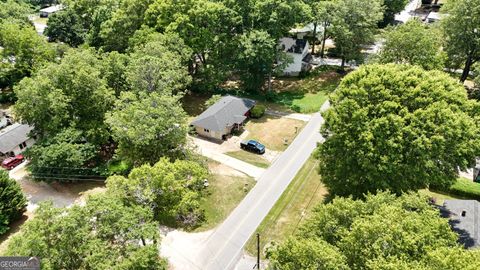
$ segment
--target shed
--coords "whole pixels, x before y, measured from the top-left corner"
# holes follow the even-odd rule
[[[61,5],[55,5],[53,6],[48,7],[41,9],[40,10],[40,17],[47,17],[52,14],[57,12],[63,9],[63,6]]]

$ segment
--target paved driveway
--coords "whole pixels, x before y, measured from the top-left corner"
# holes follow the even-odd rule
[[[203,240],[197,239],[194,249],[183,252],[177,249],[177,256],[182,258],[181,263],[176,263],[171,260],[176,269],[228,270],[234,268],[242,253],[243,247],[295,176],[316,147],[317,143],[323,140],[319,132],[320,128],[324,121],[319,113],[315,113],[310,121],[287,149],[261,176],[255,186],[225,221]],[[328,108],[327,103],[321,108]]]

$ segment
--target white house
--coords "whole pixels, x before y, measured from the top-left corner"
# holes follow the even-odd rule
[[[40,10],[40,17],[50,17],[48,16],[59,11],[63,9],[63,6],[61,5],[56,5],[41,9]]]
[[[17,155],[23,152],[27,148],[31,146],[35,143],[35,138],[31,138],[29,133],[34,128],[25,124],[15,123],[1,130],[0,131],[0,155],[9,156]]]
[[[307,40],[301,39],[297,39],[286,37],[280,39],[280,43],[279,45],[280,49],[284,51],[293,61],[286,67],[284,71],[284,75],[289,76],[297,76],[302,71],[308,71],[311,67],[310,61],[312,60],[312,56],[309,52],[309,44]]]

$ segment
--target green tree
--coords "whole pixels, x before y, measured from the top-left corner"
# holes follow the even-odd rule
[[[48,37],[52,41],[63,42],[71,46],[76,47],[80,45],[84,42],[86,34],[86,30],[82,23],[82,17],[73,10],[67,8],[67,9],[53,14],[49,16],[48,24],[43,34]]]
[[[345,196],[352,195],[358,197],[365,193],[388,189],[397,193],[409,190],[414,190],[431,185],[450,186],[458,176],[458,171],[469,168],[480,151],[480,132],[478,122],[479,103],[468,99],[464,88],[447,74],[440,71],[425,71],[418,67],[388,64],[364,66],[345,77],[331,99],[332,108],[323,114],[326,122],[321,132],[327,140],[318,148],[317,156],[320,161],[320,171],[323,181],[332,194]]]
[[[152,166],[146,165],[133,169],[129,175],[128,179],[122,176],[112,176],[107,179],[107,185],[108,191],[122,199],[129,204],[138,205],[149,208],[154,214],[155,218],[163,224],[173,226],[194,227],[204,220],[204,213],[200,208],[199,201],[202,196],[202,191],[204,188],[204,180],[208,178],[208,170],[200,164],[192,161],[178,160],[171,162],[164,158]]]
[[[207,108],[213,105],[219,101],[222,97],[221,95],[217,94],[218,95],[213,95],[205,102],[204,107]]]
[[[337,0],[307,0],[306,2],[311,6],[312,16],[312,20],[314,24],[314,28],[313,39],[311,43],[312,45],[316,44],[317,38],[317,34],[321,28],[322,33],[320,55],[322,58],[324,57],[325,45],[327,39],[331,37],[331,33],[330,29],[333,18],[333,14],[336,8],[335,5],[339,3]],[[315,53],[313,45],[312,50],[312,54]]]
[[[115,51],[113,52],[107,53],[102,56],[102,67],[101,72],[103,77],[106,79],[108,87],[114,90],[116,98],[120,95],[120,93],[125,91],[130,90],[130,86],[127,80],[127,75],[128,66],[130,59],[128,55],[120,53]]]
[[[469,261],[473,270],[480,266],[479,252],[462,250],[457,242],[459,236],[452,231],[447,219],[440,217],[438,209],[429,205],[427,197],[415,193],[405,194],[399,197],[387,192],[382,192],[376,195],[367,195],[363,201],[350,198],[335,198],[331,203],[319,205],[297,234],[270,251],[271,262],[275,269],[295,269],[294,264],[303,265],[302,269],[335,269],[335,263],[342,269],[455,269]]]
[[[138,165],[146,163],[154,164],[163,156],[174,158],[183,156],[185,149],[187,129],[186,120],[186,115],[179,103],[179,97],[154,93],[149,94],[141,93],[137,95],[131,92],[124,92],[116,103],[115,107],[106,117],[106,122],[109,126],[111,130],[111,135],[118,144],[118,148],[116,152],[121,158],[128,161],[133,164]]]
[[[108,51],[115,51],[124,52],[128,47],[128,40],[141,26],[144,22],[144,15],[149,6],[154,0],[122,0],[120,3],[119,8],[114,11],[109,19],[102,23],[100,32],[100,36],[102,40],[102,48]]]
[[[130,59],[126,74],[127,81],[131,86],[134,91],[151,93],[155,92],[169,95],[184,90],[191,80],[186,67],[182,65],[182,56],[171,50],[160,41],[155,40],[147,43],[142,46],[135,48],[134,52],[130,55]]]
[[[442,44],[441,34],[437,31],[417,20],[411,20],[406,23],[398,26],[390,30],[386,35],[384,44],[379,54],[379,61],[382,63],[400,63],[418,65],[428,70],[433,69],[443,69],[445,65],[445,55],[441,48]]]
[[[30,160],[28,166],[34,178],[39,180],[52,181],[52,179],[59,180],[69,180],[66,178],[74,178],[77,176],[70,176],[80,174],[74,169],[83,168],[96,154],[96,147],[90,143],[86,142],[81,132],[71,128],[61,131],[52,137],[47,137],[38,142],[26,151],[26,155]]]
[[[409,2],[409,0],[383,0],[384,10],[382,25],[386,25],[389,23],[393,22],[395,18],[395,14],[396,14],[402,11]]]
[[[445,37],[445,48],[450,60],[451,64],[455,67],[459,66],[463,64],[463,71],[459,81],[463,82],[466,80],[474,63],[480,60],[480,26],[480,0],[458,0],[456,1],[449,1],[444,8],[449,15],[442,19],[442,25]]]
[[[377,29],[377,25],[383,16],[382,0],[340,0],[335,4],[332,16],[333,20],[331,29],[336,48],[342,60],[342,68],[346,61],[360,59],[361,46],[374,41],[374,35]]]
[[[23,77],[28,76],[46,62],[53,61],[55,57],[55,50],[49,45],[45,39],[40,36],[31,25],[22,24],[18,24],[10,22],[4,22],[0,27],[0,46],[4,47],[0,52],[0,87],[11,86],[20,81]]]
[[[52,136],[67,127],[72,127],[82,132],[88,141],[97,144],[105,142],[108,138],[108,134],[104,120],[104,114],[113,107],[114,92],[107,87],[107,82],[101,75],[101,64],[94,51],[86,49],[84,50],[72,50],[67,53],[60,63],[52,63],[37,71],[32,78],[25,78],[13,89],[19,98],[14,107],[15,113],[24,121],[35,127],[36,132],[41,136],[51,135]]]
[[[54,208],[51,202],[43,202],[35,213],[35,218],[29,221],[23,226],[20,234],[14,236],[8,245],[7,254],[11,256],[37,256],[42,258],[42,269],[167,269],[166,262],[158,256],[157,244],[159,239],[157,225],[152,219],[151,212],[139,206],[126,206],[121,201],[110,196],[98,195],[89,198],[84,206],[74,206],[70,208]]]
[[[0,171],[0,235],[4,234],[9,228],[9,224],[19,218],[22,214],[26,207],[27,203],[26,199],[23,193],[19,184],[13,179],[11,179],[6,171]]]
[[[270,36],[266,31],[253,31],[252,32],[245,34],[240,37],[239,54],[237,64],[238,69],[243,88],[250,92],[259,92],[263,87],[268,76],[272,76],[272,73],[276,71],[275,63],[277,59],[278,52],[277,47],[277,41]],[[286,65],[281,65],[279,66],[283,67]]]
[[[21,1],[9,0],[0,1],[0,24],[5,22],[27,24],[29,23],[28,16],[32,11],[28,5]]]
[[[291,237],[279,246],[274,249],[268,256],[271,262],[270,266],[272,269],[293,270],[299,269],[308,270],[345,270],[350,269],[347,265],[345,256],[343,256],[337,248],[320,239],[299,239]]]

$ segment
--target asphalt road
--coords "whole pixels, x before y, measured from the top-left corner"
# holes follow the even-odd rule
[[[320,128],[324,121],[320,114],[316,112],[305,127],[288,148],[262,175],[255,186],[244,199],[230,215],[211,235],[195,260],[195,266],[201,269],[212,270],[226,270],[233,269],[241,255],[243,247],[295,176],[315,149],[317,142],[321,142],[323,139],[319,133]]]

